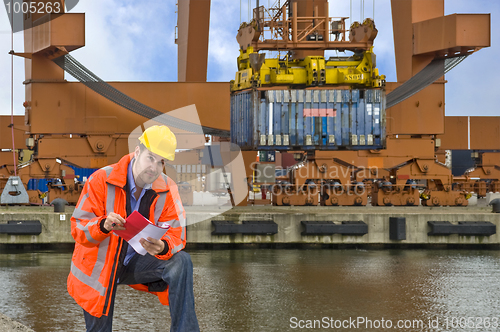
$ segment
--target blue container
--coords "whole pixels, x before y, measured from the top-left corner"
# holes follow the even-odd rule
[[[83,181],[84,176],[85,177],[88,179],[92,173],[93,174],[96,170],[99,170],[96,168],[79,168],[74,166],[68,165],[71,168],[75,171],[75,176],[79,176],[79,181]]]
[[[33,179],[33,178],[28,181],[27,190],[39,190],[42,192],[46,192],[48,191],[48,187],[47,185],[49,181],[55,181],[52,179]],[[95,172],[98,169],[88,168],[80,168],[69,165],[67,165],[75,171],[75,176],[79,176],[79,181],[83,181],[84,177],[89,178],[91,174]]]
[[[327,89],[305,90],[263,90],[254,89],[231,94],[231,142],[240,146],[242,150],[339,150],[381,149],[385,147],[385,92],[381,89]]]
[[[47,192],[48,190],[47,184],[49,180],[45,179],[33,179],[33,178],[28,181],[27,190],[39,190],[42,192]]]

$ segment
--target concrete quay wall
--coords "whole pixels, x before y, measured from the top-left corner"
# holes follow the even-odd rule
[[[0,233],[0,244],[61,244],[74,243],[74,240],[71,235],[70,219],[73,212],[57,213],[46,211],[37,211],[33,212],[27,211],[0,211],[0,224],[5,224],[9,221],[39,220],[43,229],[39,235],[19,235]]]
[[[500,214],[471,212],[465,210],[452,213],[435,213],[431,211],[425,211],[411,212],[398,210],[393,212],[351,211],[342,210],[337,212],[325,211],[311,212],[307,209],[302,212],[296,210],[288,212],[277,211],[272,213],[260,212],[230,212],[207,219],[208,216],[201,213],[192,213],[188,215],[188,226],[187,239],[188,243],[207,243],[216,244],[233,243],[237,244],[262,243],[291,244],[385,244],[432,244],[495,245],[500,244]],[[487,221],[496,225],[497,233],[490,236],[461,236],[457,234],[443,236],[427,235],[432,230],[427,221],[446,221],[456,224],[461,221]],[[245,235],[241,234],[221,235],[212,235],[213,228],[211,219],[218,220],[231,220],[238,224],[245,220],[273,220],[278,226],[278,233],[273,235]],[[364,235],[343,235],[339,234],[325,235],[301,235],[304,228],[300,221],[332,221],[338,225],[343,221],[364,221],[368,226],[368,233]],[[406,217],[406,240],[390,240],[389,222],[389,217]]]
[[[356,245],[360,244],[373,245],[383,244],[396,245],[488,245],[493,246],[500,245],[500,214],[492,213],[490,208],[434,208],[420,207],[406,208],[392,207],[388,208],[358,207],[256,207],[233,208],[223,213],[216,208],[208,209],[187,207],[187,242],[192,245],[245,244],[335,244]],[[17,209],[0,207],[0,225],[12,220],[40,220],[43,231],[38,235],[17,235],[0,233],[0,245],[33,244],[70,244],[74,242],[70,232],[70,219],[73,208],[67,208],[65,213],[55,213],[48,209],[43,210]],[[456,234],[441,236],[427,235],[431,228],[427,221],[446,221],[456,224],[460,221],[487,221],[496,225],[497,233],[489,236],[463,236]],[[213,235],[212,220],[229,220],[238,224],[245,220],[272,220],[278,225],[278,233],[273,235],[244,235],[240,234],[224,235]],[[338,225],[343,221],[362,221],[368,225],[368,233],[364,235],[301,235],[304,228],[300,221],[332,221]],[[404,217],[406,221],[406,240],[390,240],[389,224],[389,217]]]

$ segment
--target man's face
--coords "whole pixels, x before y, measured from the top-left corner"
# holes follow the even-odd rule
[[[162,172],[164,167],[165,159],[159,155],[151,152],[147,149],[145,149],[141,152],[139,147],[137,145],[135,152],[135,162],[133,166],[133,174],[136,185],[142,188],[147,184],[151,184],[159,177]]]

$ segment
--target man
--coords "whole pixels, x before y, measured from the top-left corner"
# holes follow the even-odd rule
[[[177,143],[175,136],[166,126],[152,126],[143,133],[134,152],[125,156],[117,163],[96,171],[88,180],[85,185],[71,220],[71,232],[76,242],[68,282],[68,292],[83,309],[87,331],[112,331],[112,325],[114,301],[117,284],[125,284],[157,295],[162,304],[169,305],[172,322],[170,331],[199,331],[194,305],[192,263],[189,254],[181,251],[185,245],[185,214],[175,182],[162,173],[165,159],[174,160]],[[159,240],[151,238],[139,240],[148,253],[142,257],[125,241],[113,232],[126,229],[126,217],[136,210],[159,227],[170,225],[169,231]]]

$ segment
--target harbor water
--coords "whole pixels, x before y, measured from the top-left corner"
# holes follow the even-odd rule
[[[292,250],[241,249],[237,250],[189,250],[194,264],[194,287],[198,317],[202,331],[324,331],[492,331],[500,329],[500,252],[479,250]],[[16,251],[4,249],[0,254],[0,312],[39,332],[48,331],[85,331],[82,311],[66,291],[66,280],[70,267],[71,251]],[[168,331],[170,323],[168,307],[163,307],[154,296],[134,290],[127,286],[120,286],[117,293],[113,331]]]

